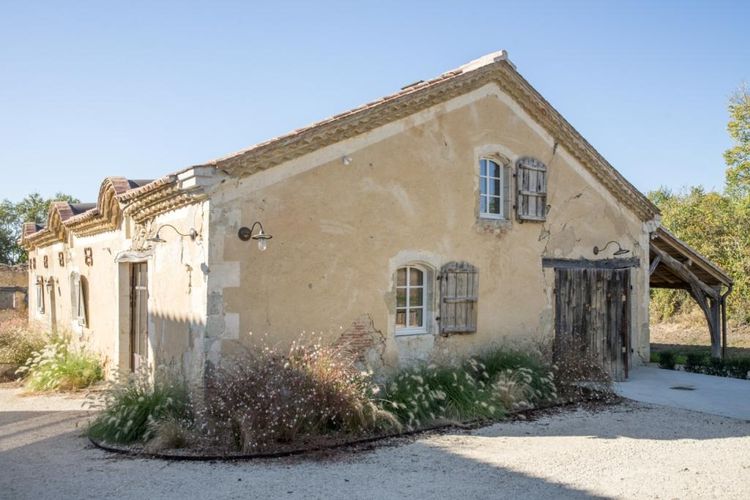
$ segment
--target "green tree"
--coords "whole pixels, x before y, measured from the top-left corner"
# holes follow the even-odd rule
[[[750,194],[750,89],[744,84],[730,99],[729,107],[730,119],[727,129],[735,144],[723,154],[728,167],[726,171],[727,193],[736,198],[747,198]]]
[[[649,193],[649,197],[662,211],[662,224],[695,249],[725,270],[734,279],[734,288],[728,299],[729,315],[740,322],[750,323],[750,91],[744,85],[730,98],[728,131],[735,143],[724,155],[727,167],[724,192],[707,192],[701,187],[693,187],[684,192],[676,194],[665,188]],[[686,293],[666,290],[655,290],[653,294],[652,310],[657,318],[665,318],[693,306]]]
[[[52,201],[66,201],[70,203],[78,203],[77,199],[69,195],[58,193],[52,198],[46,199],[37,193],[33,193],[16,203],[6,199],[0,202],[0,263],[15,264],[26,261],[26,253],[19,244],[23,223],[28,222],[34,222],[42,225],[46,224],[49,207]]]

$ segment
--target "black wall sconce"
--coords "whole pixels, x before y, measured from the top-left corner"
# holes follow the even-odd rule
[[[607,249],[611,244],[615,244],[618,248],[613,254],[614,256],[618,256],[626,254],[631,251],[627,249],[623,249],[619,242],[613,240],[606,243],[604,247],[600,248],[597,246],[593,246],[593,252],[595,256]]]
[[[256,220],[250,228],[246,227],[241,227],[238,232],[239,239],[243,241],[249,241],[250,239],[257,240],[259,250],[264,251],[266,250],[268,242],[273,236],[264,232],[262,224]],[[252,233],[258,225],[259,231],[255,234]]]
[[[190,237],[191,241],[195,241],[199,234],[194,228],[190,228],[189,233],[183,233],[179,231],[176,227],[171,224],[161,224],[158,228],[154,236],[147,238],[147,241],[158,243],[164,243],[167,241],[160,237],[160,231],[165,228],[170,228],[176,232],[179,235],[183,237]]]

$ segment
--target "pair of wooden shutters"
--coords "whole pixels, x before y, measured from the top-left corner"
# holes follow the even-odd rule
[[[440,333],[445,335],[457,333],[469,333],[476,332],[477,328],[478,273],[477,268],[466,262],[450,262],[442,267],[438,277],[440,288],[440,314],[439,318]]]
[[[519,220],[542,221],[546,220],[547,202],[547,168],[543,163],[533,158],[523,158],[517,161],[516,170],[516,182],[517,186],[516,207],[517,217]]]

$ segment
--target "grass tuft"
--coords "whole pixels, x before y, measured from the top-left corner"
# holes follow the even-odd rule
[[[40,351],[45,345],[45,336],[37,329],[29,326],[27,319],[18,313],[13,314],[4,314],[0,320],[0,363],[21,366],[33,355],[35,351]]]
[[[509,411],[532,407],[544,401],[554,400],[557,396],[552,373],[542,362],[527,354],[517,351],[495,348],[468,359],[456,365],[422,365],[402,371],[386,383],[382,403],[385,409],[394,413],[407,428],[415,428],[443,421],[457,421],[479,419],[493,420],[503,418]]]
[[[184,383],[170,373],[163,371],[156,373],[152,379],[150,372],[144,371],[128,376],[124,381],[115,382],[106,393],[102,411],[89,426],[88,435],[94,438],[113,443],[124,443],[145,442],[154,437],[160,428],[171,431],[162,423],[170,420],[189,424],[192,420],[192,416],[189,393]]]
[[[67,339],[60,337],[55,337],[39,351],[33,353],[24,366],[18,369],[17,373],[25,378],[24,384],[27,389],[33,392],[56,391],[69,391],[87,388],[94,383],[103,379],[103,371],[98,358],[80,349],[73,349]]]

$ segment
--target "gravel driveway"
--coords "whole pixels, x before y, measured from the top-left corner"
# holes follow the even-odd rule
[[[625,403],[599,411],[571,410],[545,416],[535,421],[504,423],[469,432],[453,432],[443,435],[431,435],[367,451],[339,453],[330,457],[227,463],[173,462],[120,457],[92,448],[80,434],[87,417],[78,399],[61,397],[19,397],[16,389],[0,388],[0,498],[92,498],[326,498],[493,498],[506,497],[545,498],[622,497],[653,498],[697,497],[750,498],[750,422],[637,403]]]

